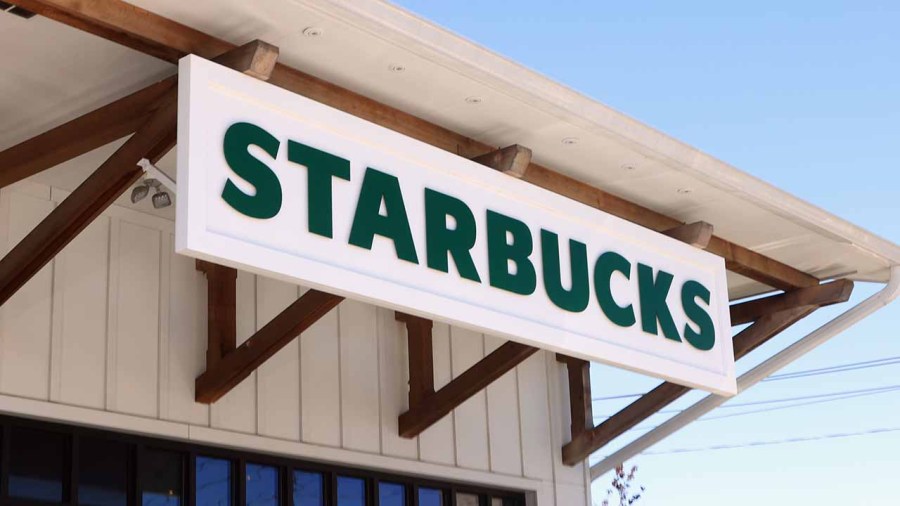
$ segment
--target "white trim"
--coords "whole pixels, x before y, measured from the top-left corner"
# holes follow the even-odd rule
[[[893,264],[900,264],[900,246],[893,243],[717,159],[521,65],[398,7],[382,1],[363,2],[348,0],[312,0],[304,4],[330,17],[339,19],[371,34],[444,66],[575,125],[579,125],[616,140],[649,157],[657,159],[683,172],[747,200],[803,226],[812,228],[841,242],[848,242]]]

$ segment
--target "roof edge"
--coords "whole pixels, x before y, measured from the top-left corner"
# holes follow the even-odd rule
[[[628,146],[646,156],[657,159],[683,172],[745,199],[798,224],[815,230],[839,241],[852,244],[894,265],[900,264],[900,246],[820,208],[591,98],[440,26],[385,1],[359,2],[351,0],[316,0],[303,3],[325,15],[342,20],[385,40],[402,46],[419,55],[479,81],[494,89],[574,124],[596,131]]]

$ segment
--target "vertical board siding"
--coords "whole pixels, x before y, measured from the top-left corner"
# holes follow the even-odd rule
[[[408,358],[406,330],[395,320],[394,311],[378,307],[377,313],[379,348],[379,359],[381,411],[381,429],[382,453],[391,456],[414,459],[418,457],[418,443],[417,438],[408,439],[399,437],[399,428],[398,417],[408,409]]]
[[[298,343],[295,339],[259,367],[256,374],[257,388],[258,434],[292,440],[300,440],[300,364]],[[257,331],[299,298],[297,285],[262,277],[257,277],[256,285]]]
[[[0,308],[0,331],[3,337],[0,347],[3,357],[0,367],[0,392],[20,396],[41,399],[49,399],[51,326],[53,261],[45,266]],[[13,192],[6,195],[9,201],[5,203],[6,213],[4,227],[8,229],[6,251],[11,249],[38,223],[53,209],[53,203],[45,199]]]
[[[452,412],[427,429],[419,436],[420,458],[424,461],[450,465],[456,465],[455,437]],[[435,322],[433,330],[434,384],[436,391],[451,381],[452,377],[450,342],[450,328],[447,324]]]
[[[547,353],[546,365],[548,369],[549,387],[550,418],[553,437],[551,447],[553,451],[554,477],[557,484],[577,485],[584,487],[585,481],[585,471],[583,463],[572,466],[567,466],[562,463],[561,449],[563,445],[571,440],[571,419],[568,401],[568,384],[567,371],[564,364],[558,362],[553,354]]]
[[[211,427],[240,432],[255,433],[257,428],[256,379],[257,372],[253,373],[211,406]],[[237,277],[236,286],[236,342],[238,346],[248,339],[257,329],[256,286],[256,276],[239,270]],[[206,347],[205,329],[204,331],[204,350]],[[203,283],[205,293],[207,284]]]
[[[301,334],[299,348],[301,368],[301,394],[304,407],[301,420],[303,442],[337,447],[341,445],[340,361],[340,348],[338,336],[339,315],[340,307],[332,310]]]
[[[552,354],[540,350],[520,364],[517,369],[519,411],[521,412],[521,444],[523,473],[524,477],[546,480],[553,480],[552,447],[552,434],[546,361]]]
[[[569,437],[568,393],[564,371],[549,352],[538,352],[415,438],[407,439],[398,436],[398,416],[408,409],[408,356],[405,326],[395,320],[393,311],[357,301],[344,301],[211,407],[194,402],[194,380],[204,370],[207,341],[207,283],[192,259],[174,253],[171,221],[115,206],[95,221],[0,310],[0,392],[100,410],[106,410],[361,452],[540,480],[538,505],[588,505],[590,481],[584,465],[568,467],[561,464],[560,447]],[[237,340],[239,345],[301,295],[298,286],[239,271],[237,283]],[[435,389],[439,389],[502,344],[504,340],[436,322],[433,330]],[[52,209],[56,199],[48,188],[34,185],[0,191],[0,248],[8,250]]]
[[[454,410],[454,424],[456,432],[456,453],[458,466],[473,469],[488,470],[490,465],[486,397],[485,392],[481,391],[467,400]],[[484,338],[482,334],[457,327],[450,327],[452,371],[454,379],[484,357]]]
[[[70,404],[101,409],[105,406],[106,372],[109,245],[110,219],[104,216],[99,218],[78,235],[58,256],[55,262],[56,269],[54,283],[54,354],[51,391],[51,400]]]
[[[115,383],[115,410],[125,413],[153,417],[157,416],[159,323],[161,231],[123,220],[119,221],[117,304],[113,309],[117,314],[117,324],[110,336],[116,348],[116,361],[113,376]]]
[[[344,448],[375,453],[380,452],[380,403],[378,359],[377,311],[375,306],[352,300],[346,300],[338,307],[340,335],[340,384],[342,443]]]
[[[522,475],[522,456],[520,444],[520,429],[517,372],[514,368],[486,388],[488,412],[489,444],[491,471],[511,475]],[[485,355],[493,351],[506,341],[492,336],[485,336]]]
[[[196,269],[194,259],[175,254],[173,249],[165,253],[169,258],[169,305],[167,342],[163,359],[167,365],[167,379],[161,389],[166,395],[166,418],[175,421],[180,421],[204,426],[209,424],[210,410],[208,406],[194,402],[194,381],[205,369],[207,315],[205,275]],[[168,240],[171,245],[174,237],[170,234]]]

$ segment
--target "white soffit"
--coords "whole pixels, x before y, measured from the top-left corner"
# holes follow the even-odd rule
[[[822,278],[844,275],[859,280],[886,281],[888,266],[900,263],[899,247],[559,84],[390,4],[375,1],[279,0],[131,0],[136,5],[237,44],[259,38],[281,47],[280,61],[497,147],[517,143],[533,148],[536,161],[605,190],[684,221],[705,220],[715,225],[716,234]],[[10,15],[0,15],[0,43],[16,48],[4,62],[4,72],[0,74],[0,148],[4,148],[173,72],[174,67],[98,38],[38,17],[25,21]],[[765,291],[765,287],[740,276],[729,274],[729,290],[733,299]],[[52,182],[61,177],[69,188],[72,175],[63,175],[60,167],[37,179]],[[93,168],[76,160],[65,165],[67,171],[86,175]],[[304,36],[303,29],[312,26],[324,31],[320,37]],[[568,146],[561,143],[564,137],[579,137],[579,144]],[[475,105],[465,102],[468,96],[481,97],[482,103]],[[390,65],[404,65],[405,72],[390,72]],[[660,191],[645,192],[648,186]]]

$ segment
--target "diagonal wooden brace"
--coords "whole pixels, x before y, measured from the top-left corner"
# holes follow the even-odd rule
[[[451,412],[464,402],[482,390],[536,352],[537,348],[510,341],[505,343],[460,375],[453,379],[438,391],[434,391],[433,382],[432,324],[430,320],[398,313],[395,317],[406,324],[408,334],[410,387],[409,396],[409,409],[399,416],[399,435],[405,438],[413,438]]]
[[[141,176],[142,171],[136,164],[142,158],[148,157],[163,144],[176,129],[176,93],[174,89],[167,92],[165,102],[136,133],[65,199],[0,261],[0,306],[4,303],[114,201],[124,191]]]
[[[592,421],[582,427],[580,421],[576,425],[576,416],[590,412],[591,395],[589,378],[584,378],[586,368],[582,362],[572,358],[558,356],[558,360],[567,364],[569,376],[570,403],[573,419],[571,441],[564,446],[562,452],[563,462],[567,465],[575,465],[585,459],[592,453],[689,392],[691,388],[669,382],[664,382],[595,427]],[[752,324],[733,337],[734,359],[738,360],[820,307],[848,300],[853,287],[853,282],[843,280],[756,300],[731,306],[732,316],[737,316],[735,324],[747,323],[746,318],[752,318]]]
[[[262,364],[339,304],[345,298],[315,290],[309,290],[238,347],[234,348],[215,358],[212,364],[207,363],[207,370],[195,380],[195,401],[208,404],[219,399],[245,379]],[[210,347],[221,349],[228,347],[210,340]],[[208,350],[208,356],[217,352]],[[233,307],[226,311],[233,314]]]

